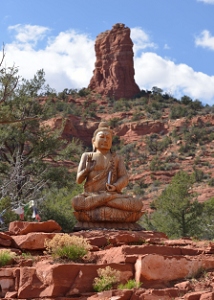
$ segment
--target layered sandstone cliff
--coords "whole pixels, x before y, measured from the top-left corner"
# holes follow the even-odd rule
[[[71,232],[70,235],[83,236],[91,246],[90,255],[78,261],[65,260],[57,260],[45,252],[45,241],[52,238],[56,235],[61,235],[59,225],[52,220],[40,223],[16,221],[11,223],[7,233],[0,232],[0,248],[9,250],[17,254],[13,260],[6,265],[0,268],[0,299],[8,299],[13,300],[18,299],[29,300],[33,299],[64,300],[74,299],[87,300],[112,299],[125,300],[175,300],[214,300],[214,244],[210,241],[194,241],[190,239],[169,240],[164,233],[148,231],[102,230]],[[133,279],[139,286],[134,288],[119,289],[118,284],[113,285],[111,290],[96,293],[93,288],[94,279],[98,276],[98,269],[105,269],[107,266],[121,274],[119,283],[124,284]]]
[[[134,75],[133,50],[133,43],[130,37],[130,29],[123,24],[118,23],[113,26],[112,30],[108,30],[98,35],[95,44],[95,49],[96,57],[95,68],[89,85],[89,89],[93,90],[103,95],[105,95],[115,98],[113,99],[126,98],[131,98],[140,92],[139,86],[135,83]]]

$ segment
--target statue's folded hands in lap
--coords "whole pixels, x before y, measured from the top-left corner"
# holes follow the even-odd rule
[[[142,209],[143,205],[142,200],[122,193],[122,189],[128,185],[128,175],[122,158],[115,153],[111,153],[112,139],[112,131],[105,122],[101,122],[98,128],[94,133],[92,140],[93,148],[93,152],[85,152],[82,156],[78,168],[76,181],[79,185],[85,180],[84,189],[84,193],[76,196],[72,200],[72,204],[75,211],[75,216],[79,221],[98,222],[136,222],[143,214]]]

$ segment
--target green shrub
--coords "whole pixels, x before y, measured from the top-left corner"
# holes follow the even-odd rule
[[[154,156],[149,165],[150,170],[153,171],[157,171],[161,169],[162,162],[161,161],[158,156]]]
[[[118,289],[122,289],[121,290],[126,289],[141,288],[139,287],[143,284],[139,282],[135,282],[137,281],[133,279],[130,279],[127,283],[123,284],[119,284]]]
[[[176,106],[172,106],[170,110],[169,118],[171,119],[175,119],[187,116],[188,115],[188,111],[186,107],[181,105],[174,105]]]
[[[0,267],[5,266],[5,265],[10,264],[16,255],[15,253],[10,250],[6,249],[0,249]]]
[[[86,118],[91,117],[96,117],[96,112],[98,105],[95,103],[93,103],[87,104],[87,101],[86,104],[88,106],[86,106],[84,111],[82,115],[82,116]]]
[[[66,245],[60,248],[56,249],[55,254],[57,256],[63,259],[73,260],[74,261],[79,259],[80,258],[84,257],[87,253],[86,249],[83,248],[76,245]]]
[[[6,197],[2,198],[0,202],[0,211],[3,215],[2,216],[3,221],[4,222],[0,223],[0,231],[4,231],[8,230],[9,223],[14,221],[17,220],[17,214],[16,214],[12,211],[12,207],[11,200],[7,195]]]
[[[133,190],[134,194],[140,196],[144,195],[145,193],[144,189],[142,188],[138,185],[134,185]]]
[[[98,269],[97,272],[99,277],[94,278],[94,282],[93,287],[95,291],[99,292],[112,289],[113,285],[119,282],[120,278],[120,271],[113,269],[110,267],[108,266],[104,269]]]
[[[21,255],[22,258],[27,259],[34,259],[34,258],[31,253],[27,252],[28,253],[23,252]]]
[[[187,142],[184,144],[182,144],[178,150],[180,154],[182,154],[186,156],[190,156],[195,155],[196,147],[195,142],[194,144],[192,143]]]
[[[75,189],[71,191],[65,188],[57,190],[58,189],[54,189],[46,194],[46,199],[39,204],[38,209],[40,211],[40,215],[43,221],[50,220],[50,219],[54,220],[62,227],[62,231],[67,233],[72,232],[74,226],[76,222],[76,220],[73,214],[73,210],[71,205],[71,201],[74,196],[82,192],[82,186],[80,185],[76,185]]]
[[[208,183],[208,185],[214,187],[214,178],[211,178]]]
[[[115,151],[120,151],[120,148],[121,150],[124,146],[122,139],[121,141],[120,138],[120,137],[116,135],[114,137],[113,135],[112,144],[112,149],[113,153]]]
[[[78,93],[80,97],[82,97],[86,96],[90,94],[90,90],[86,88],[83,88],[79,90]]]
[[[113,118],[108,121],[110,127],[114,128],[117,127],[117,126],[120,121],[120,119],[116,117]]]
[[[194,167],[194,171],[191,176],[192,176],[193,181],[196,182],[201,182],[203,180],[204,176],[204,172],[201,170]]]
[[[132,117],[132,121],[137,121],[141,119],[144,115],[141,111],[138,110],[134,112]]]
[[[60,258],[74,261],[82,258],[89,253],[90,248],[92,247],[88,244],[87,240],[82,237],[75,236],[71,236],[67,234],[56,234],[53,239],[45,241],[45,246],[47,253],[49,253],[55,258]]]
[[[131,108],[130,102],[126,99],[122,98],[118,100],[113,103],[113,112],[126,111],[130,110]]]
[[[153,120],[159,120],[161,118],[162,114],[162,113],[158,111],[154,111],[156,112],[153,112],[152,116],[151,116]]]

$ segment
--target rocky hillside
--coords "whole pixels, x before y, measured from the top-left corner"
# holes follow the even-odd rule
[[[87,90],[84,88],[79,91],[66,89],[59,95],[58,117],[47,122],[50,126],[55,127],[63,126],[62,135],[69,140],[76,138],[80,139],[85,147],[90,148],[92,135],[101,120],[108,121],[115,133],[113,149],[119,152],[124,157],[130,177],[130,183],[127,189],[129,193],[142,196],[145,210],[149,210],[153,201],[164,189],[176,172],[182,169],[195,176],[195,183],[192,192],[197,193],[199,201],[203,202],[214,196],[214,155],[213,150],[214,130],[214,107],[205,106],[198,100],[193,100],[187,96],[183,96],[179,101],[171,95],[163,92],[159,87],[153,87],[151,91],[140,90],[134,78],[133,43],[130,37],[130,29],[121,23],[116,23],[111,29],[101,33],[97,36],[95,43],[95,51],[96,57],[95,68]]]
[[[195,175],[194,193],[196,191],[199,202],[203,202],[214,196],[214,111],[213,107],[203,106],[198,100],[193,101],[185,95],[181,101],[161,92],[156,92],[157,87],[153,92],[141,92],[138,98],[128,100],[124,99],[116,100],[102,96],[86,89],[82,91],[86,94],[80,98],[79,93],[74,93],[64,92],[63,96],[64,100],[60,100],[63,104],[63,112],[59,112],[58,117],[46,122],[53,128],[63,126],[62,135],[67,139],[77,138],[81,140],[85,148],[90,149],[92,135],[98,124],[102,120],[108,121],[114,132],[113,149],[120,153],[124,157],[130,178],[130,183],[127,189],[130,193],[143,196],[144,206],[145,210],[150,209],[150,204],[161,192],[171,180],[175,173],[180,170],[184,170]],[[77,162],[73,167],[74,172],[77,166]]]

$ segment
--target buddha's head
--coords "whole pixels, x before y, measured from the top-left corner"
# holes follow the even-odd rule
[[[110,150],[112,146],[112,139],[113,135],[112,131],[106,122],[101,122],[96,130],[93,135],[92,142],[93,147],[93,151],[96,151],[97,149],[103,151],[101,150],[107,151],[105,150]]]

